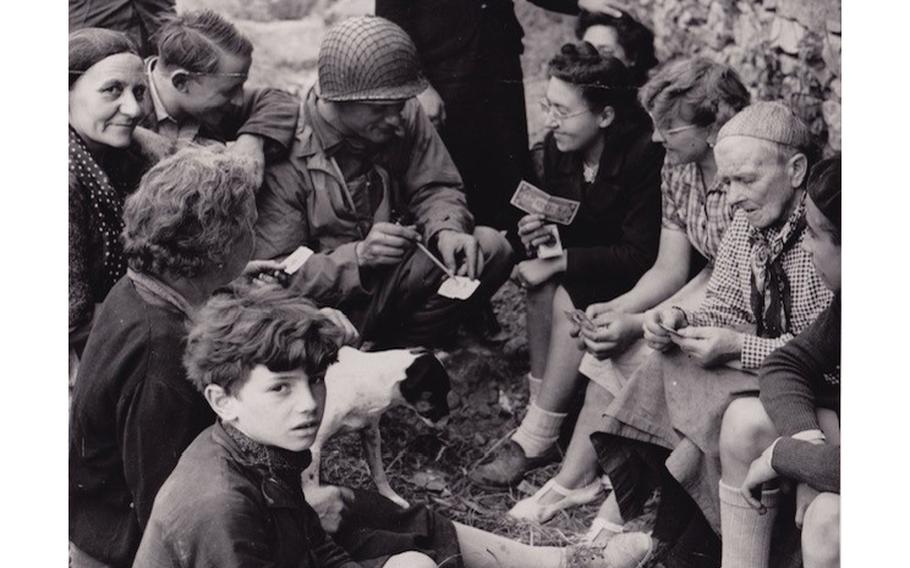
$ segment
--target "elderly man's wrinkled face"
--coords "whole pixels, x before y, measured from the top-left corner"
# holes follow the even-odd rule
[[[731,136],[722,139],[714,149],[718,170],[716,175],[728,186],[727,200],[730,205],[744,211],[750,224],[754,227],[763,229],[784,221],[791,212],[797,198],[797,190],[806,174],[805,156],[798,154],[789,159],[779,153],[773,144],[766,141],[744,136]]]
[[[806,236],[802,243],[802,248],[811,254],[814,266],[822,280],[828,288],[835,292],[839,290],[841,285],[840,279],[841,273],[841,250],[839,239],[835,234],[835,229],[831,223],[810,199],[806,207],[806,216],[808,228]]]
[[[69,123],[89,146],[123,148],[131,143],[134,129],[150,107],[146,97],[147,87],[142,61],[139,56],[129,53],[122,53],[109,56],[94,64],[74,82],[69,92]]]
[[[381,145],[404,135],[404,119],[402,115],[406,101],[396,101],[387,103],[347,102],[334,104],[338,119],[347,132],[375,145]]]

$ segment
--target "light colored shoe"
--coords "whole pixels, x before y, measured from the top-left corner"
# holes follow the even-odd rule
[[[629,532],[615,535],[608,542],[603,551],[603,557],[610,568],[642,568],[651,557],[654,551],[654,543],[649,533],[639,532]]]
[[[581,539],[580,544],[600,549],[602,550],[613,536],[621,534],[624,530],[622,525],[613,523],[601,517],[597,517],[593,520],[589,529]]]
[[[515,519],[543,523],[551,519],[558,511],[569,508],[590,503],[596,500],[603,492],[601,480],[597,479],[587,486],[577,489],[568,489],[557,483],[554,478],[546,482],[535,494],[520,501],[508,512],[508,516]],[[558,500],[549,504],[541,504],[541,500],[551,490],[562,497]]]

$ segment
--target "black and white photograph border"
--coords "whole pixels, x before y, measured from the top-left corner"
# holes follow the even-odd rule
[[[898,565],[906,499],[899,480],[907,461],[900,449],[906,426],[900,419],[908,393],[901,357],[904,283],[902,214],[908,204],[899,166],[905,159],[903,134],[909,126],[900,99],[908,84],[902,69],[906,7],[863,4],[853,0],[777,0],[730,2],[723,0],[631,0],[618,3],[652,27],[659,61],[681,55],[702,54],[735,67],[754,100],[787,100],[824,144],[826,155],[844,152],[847,186],[865,189],[848,191],[844,251],[844,327],[841,372],[850,376],[844,385],[842,565]],[[10,6],[2,41],[7,58],[8,92],[3,101],[11,128],[7,134],[8,203],[3,243],[8,269],[3,288],[8,302],[9,389],[1,419],[10,451],[2,482],[11,534],[4,565],[56,566],[68,561],[68,488],[67,461],[69,394],[62,377],[70,361],[63,348],[66,226],[67,204],[60,194],[48,199],[44,188],[63,187],[64,152],[62,87],[55,78],[67,62],[63,39],[68,32],[63,6]],[[519,426],[527,403],[528,344],[525,340],[524,289],[511,279],[493,296],[492,305],[500,329],[490,335],[464,329],[440,356],[452,382],[451,415],[443,429],[416,419],[413,408],[392,408],[380,421],[382,461],[392,488],[410,504],[423,504],[457,521],[531,545],[567,546],[577,541],[597,512],[596,503],[561,512],[544,524],[508,520],[505,513],[519,500],[532,494],[558,471],[556,463],[537,470],[516,487],[493,493],[468,482],[468,473]],[[302,97],[315,80],[318,49],[326,29],[345,18],[371,12],[373,2],[353,0],[177,0],[177,10],[213,8],[229,20],[256,46],[247,85],[277,87]],[[546,121],[537,102],[547,94],[547,62],[563,43],[575,40],[575,17],[547,11],[525,0],[515,0],[515,13],[525,33],[522,65],[529,145],[542,140]],[[374,480],[356,434],[334,436],[322,449],[322,481],[373,489]],[[649,529],[654,502],[630,529]]]

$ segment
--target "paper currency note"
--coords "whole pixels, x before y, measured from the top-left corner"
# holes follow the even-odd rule
[[[550,221],[566,225],[572,224],[581,202],[550,195],[526,181],[522,180],[511,199],[511,204],[528,213],[540,214]]]

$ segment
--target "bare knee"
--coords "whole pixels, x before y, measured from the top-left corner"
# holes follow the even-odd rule
[[[422,553],[414,551],[409,551],[392,556],[383,564],[383,568],[436,568],[437,564],[432,558]]]
[[[840,531],[839,520],[839,495],[832,493],[821,493],[808,507],[805,514],[802,532],[802,545],[804,564],[807,568],[838,566],[839,562]]]
[[[550,316],[553,310],[553,300],[557,285],[552,282],[547,282],[535,288],[530,288],[526,290],[526,299],[527,309],[532,310],[539,315]]]
[[[751,397],[735,399],[728,407],[724,415],[721,429],[720,442],[720,448],[722,463],[739,463],[747,466],[758,457],[773,441],[777,435],[776,430],[758,398]]]

